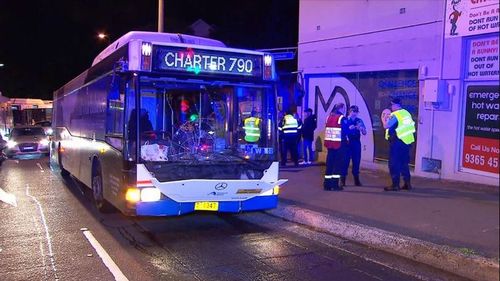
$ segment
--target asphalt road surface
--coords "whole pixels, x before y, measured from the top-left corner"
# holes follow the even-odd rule
[[[382,253],[285,221],[262,212],[249,213],[237,215],[219,215],[212,213],[199,213],[181,217],[159,218],[137,218],[125,217],[119,213],[101,214],[95,210],[90,199],[89,190],[69,177],[62,177],[58,171],[50,169],[47,157],[38,159],[24,160],[8,160],[0,168],[0,188],[7,194],[15,196],[17,206],[0,201],[0,280],[204,280],[414,280],[425,279],[459,280],[453,276]]]

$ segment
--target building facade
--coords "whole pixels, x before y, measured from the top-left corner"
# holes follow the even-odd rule
[[[322,145],[325,120],[335,103],[340,102],[358,106],[369,133],[362,138],[362,165],[384,165],[388,156],[388,147],[380,117],[383,110],[389,107],[390,98],[399,97],[404,106],[412,115],[417,127],[416,140],[411,152],[411,161],[414,166],[414,173],[419,176],[449,179],[497,185],[499,180],[499,45],[499,0],[422,0],[416,1],[394,0],[301,0],[299,20],[298,71],[303,75],[305,83],[304,108],[311,107],[318,117],[315,146],[320,160],[324,160],[326,152]]]

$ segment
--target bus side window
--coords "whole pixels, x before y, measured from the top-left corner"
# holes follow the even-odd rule
[[[106,141],[112,146],[121,151],[123,148],[123,143],[124,101],[124,95],[119,89],[121,88],[119,87],[120,81],[119,76],[114,76],[111,83],[114,84],[110,86],[110,91],[108,95],[108,99],[107,120]]]

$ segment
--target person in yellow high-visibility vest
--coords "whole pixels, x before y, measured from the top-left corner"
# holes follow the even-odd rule
[[[398,97],[391,100],[391,108],[392,112],[384,126],[386,130],[386,138],[390,143],[389,170],[391,175],[392,185],[383,189],[386,191],[395,191],[399,190],[400,176],[403,175],[404,184],[401,189],[409,190],[412,189],[410,178],[409,164],[410,158],[410,150],[411,144],[415,141],[414,137],[415,129],[415,124],[410,113],[401,107],[401,101]]]
[[[281,165],[286,167],[287,160],[287,156],[289,150],[294,163],[295,167],[298,167],[298,142],[302,125],[301,121],[294,117],[294,114],[289,110],[283,118],[280,123],[278,127],[279,132],[283,135],[283,141]]]
[[[260,138],[261,132],[260,125],[261,127],[261,119],[256,116],[256,112],[252,111],[251,116],[245,119],[244,122],[245,137],[244,136],[245,141],[252,143],[258,142]]]

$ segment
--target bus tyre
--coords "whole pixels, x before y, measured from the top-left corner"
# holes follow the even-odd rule
[[[92,170],[92,191],[94,203],[98,211],[102,213],[109,213],[113,211],[112,207],[104,198],[103,184],[102,177],[102,173],[100,165],[96,160],[94,163]]]
[[[60,172],[62,176],[68,176],[69,174],[70,173],[66,170],[64,168],[62,164],[61,146],[59,143],[57,151],[57,158],[59,169],[60,167]]]

